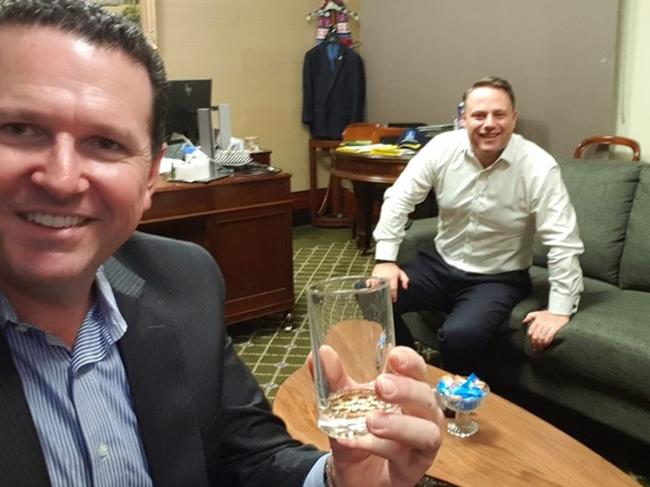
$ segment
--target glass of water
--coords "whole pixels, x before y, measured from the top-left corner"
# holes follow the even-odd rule
[[[335,438],[350,438],[367,433],[365,416],[372,411],[399,412],[399,407],[379,400],[375,393],[375,379],[383,372],[388,372],[387,356],[395,344],[394,328],[389,283],[383,279],[363,277],[341,277],[314,283],[307,288],[307,297],[310,326],[314,375],[317,393],[318,427],[328,435]]]

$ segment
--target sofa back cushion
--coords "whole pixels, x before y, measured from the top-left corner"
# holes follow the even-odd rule
[[[650,164],[641,163],[642,168],[631,212],[622,256],[620,274],[620,286],[627,289],[633,289],[645,291],[650,291]]]
[[[599,279],[612,284],[619,284],[619,268],[628,221],[640,172],[640,164],[635,162],[600,160],[568,160],[559,162],[563,178],[576,212],[580,236],[586,249],[579,259],[585,276]],[[539,265],[545,265],[547,249],[536,243],[534,262]]]

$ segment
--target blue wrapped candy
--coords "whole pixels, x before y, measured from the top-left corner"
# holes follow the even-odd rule
[[[458,376],[445,375],[441,378],[436,387],[437,393],[443,403],[442,406],[458,411],[472,411],[478,407],[482,399],[487,393],[488,389],[486,383],[481,381],[473,372],[469,377],[465,378]]]

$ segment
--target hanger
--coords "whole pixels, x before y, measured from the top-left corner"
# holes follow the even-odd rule
[[[336,12],[346,13],[349,17],[358,22],[360,17],[359,14],[348,9],[343,3],[339,4],[332,0],[328,0],[324,5],[317,9],[307,14],[306,20],[309,22],[313,16],[324,16],[329,17],[333,11]]]
[[[323,42],[328,43],[339,43],[339,40],[337,34],[337,29],[336,25],[333,25],[329,27],[329,28],[325,38]]]

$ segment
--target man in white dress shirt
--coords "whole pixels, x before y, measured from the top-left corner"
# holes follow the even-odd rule
[[[536,145],[513,132],[518,118],[512,87],[505,79],[491,77],[477,81],[464,95],[463,129],[442,134],[431,141],[413,158],[393,186],[386,191],[380,219],[374,233],[377,263],[372,274],[390,279],[393,295],[398,343],[412,345],[413,340],[401,317],[404,312],[437,309],[447,313],[446,321],[437,332],[444,367],[452,372],[465,373],[475,370],[495,330],[509,315],[513,307],[531,291],[528,269],[532,263],[533,243],[535,235],[549,248],[548,259],[550,289],[547,309],[531,312],[524,319],[533,350],[542,350],[550,345],[558,331],[567,324],[577,308],[583,287],[578,257],[584,249],[579,237],[575,214],[555,159]],[[438,231],[431,250],[420,249],[416,260],[400,268],[395,262],[404,235],[407,216],[432,188],[435,192],[439,209]]]

